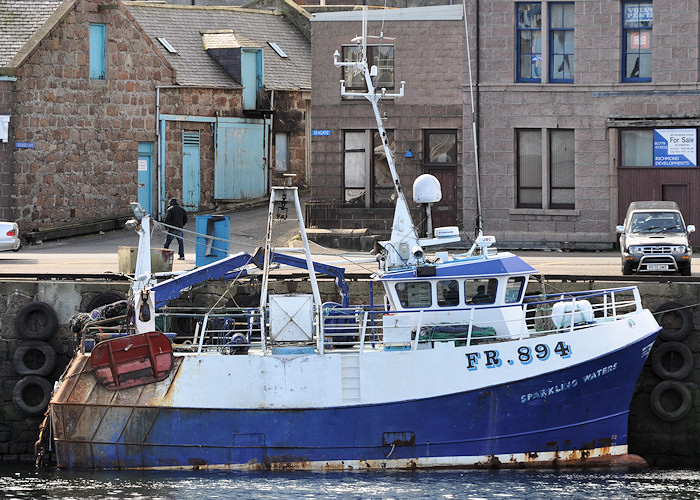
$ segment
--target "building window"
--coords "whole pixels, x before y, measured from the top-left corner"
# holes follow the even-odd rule
[[[442,166],[457,165],[457,132],[448,130],[431,130],[424,132],[424,165],[429,166]]]
[[[654,138],[653,129],[630,129],[620,131],[621,158],[620,167],[654,167]]]
[[[394,45],[367,45],[367,59],[369,66],[377,66],[377,75],[374,81],[375,88],[393,90],[395,85],[394,80]],[[361,73],[356,73],[353,67],[343,67],[343,77],[347,91],[366,92],[366,88],[364,75]],[[348,62],[358,61],[362,50],[359,46],[343,46],[343,61]]]
[[[550,82],[573,83],[574,55],[574,3],[551,3],[549,6],[549,12],[550,76]]]
[[[392,196],[394,192],[394,186],[383,145],[377,131],[345,131],[344,136],[344,190],[346,203],[362,205],[366,207],[373,207],[392,206]],[[392,154],[394,153],[394,131],[386,131],[389,144]]]
[[[542,147],[541,130],[517,130],[517,137],[518,159],[517,169],[518,167],[517,206],[520,208],[543,208],[542,199]]]
[[[106,77],[106,25],[102,24],[90,24],[89,43],[89,73],[90,79],[95,79],[104,80]]]
[[[549,136],[550,156],[549,160],[550,166],[550,197],[549,208],[572,209],[575,207],[574,201],[575,199],[575,174],[574,151],[574,130],[551,130]]]
[[[289,134],[286,132],[275,132],[275,170],[279,172],[289,172],[289,146],[288,142]]]
[[[520,3],[516,4],[517,12],[517,81],[522,82],[541,82],[541,76],[542,57],[541,22],[541,5],[538,1],[531,3]]]
[[[630,82],[649,82],[652,78],[652,37],[653,7],[651,2],[630,1],[623,3],[623,52],[622,56],[623,74],[623,81]]]
[[[547,135],[541,129],[523,129],[517,131],[517,208],[568,209],[575,209],[575,169],[574,146],[574,130],[551,129]],[[544,150],[549,152],[547,160],[543,159],[543,139],[547,141]]]

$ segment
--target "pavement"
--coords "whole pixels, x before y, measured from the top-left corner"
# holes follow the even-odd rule
[[[69,238],[45,241],[39,244],[25,245],[17,252],[0,252],[0,275],[36,275],[43,276],[119,274],[118,247],[137,247],[139,238],[136,231],[125,229]],[[241,208],[225,213],[230,219],[229,255],[243,251],[251,253],[265,244],[268,204],[262,206]],[[173,272],[185,271],[196,267],[196,217],[192,215],[184,228],[185,260],[177,260],[177,242],[173,241],[169,248],[174,251]],[[273,228],[273,243],[277,248],[290,247],[290,252],[298,252],[302,244],[299,236],[298,221],[291,220],[275,220]],[[374,261],[367,252],[349,252],[324,249],[312,243],[314,255],[319,255],[318,260],[335,264],[347,263],[349,259]],[[161,226],[155,225],[152,234],[151,248],[161,248],[166,238]],[[367,272],[373,272],[377,266],[370,263]]]
[[[0,277],[9,275],[48,276],[119,274],[118,250],[119,246],[138,247],[138,234],[132,230],[124,229],[95,234],[49,241],[36,245],[25,245],[17,252],[0,252]],[[514,251],[541,274],[550,275],[595,276],[610,276],[621,277],[619,252],[612,251],[602,252]],[[237,209],[227,213],[230,219],[230,255],[242,251],[253,253],[257,247],[264,247],[268,205]],[[370,274],[378,268],[373,256],[367,252],[347,251],[340,249],[330,249],[311,243],[312,252],[316,260],[327,263],[346,267],[348,273]],[[192,269],[196,266],[195,219],[194,215],[185,227],[185,261],[177,260],[177,242],[173,242],[170,247],[174,252],[173,271],[177,272]],[[275,221],[273,244],[281,251],[283,247],[301,248],[297,220]],[[162,247],[166,234],[155,228],[152,234],[152,248]],[[692,266],[700,272],[700,262]],[[465,251],[470,246],[465,242]]]

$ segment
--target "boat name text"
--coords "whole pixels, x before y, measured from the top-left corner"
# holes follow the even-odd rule
[[[529,393],[521,395],[521,403],[526,403],[530,401],[541,399],[546,399],[546,397],[577,387],[578,383],[578,379],[573,379],[573,380],[545,388]],[[617,363],[614,363],[587,374],[583,376],[581,380],[585,383],[593,381],[597,378],[611,373],[617,369]]]

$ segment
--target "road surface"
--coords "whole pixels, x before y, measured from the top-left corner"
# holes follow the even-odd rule
[[[132,230],[122,230],[46,242],[42,244],[25,246],[18,252],[0,252],[0,275],[34,274],[41,275],[67,275],[119,273],[118,250],[119,246],[138,247],[138,235]],[[517,251],[518,255],[535,268],[539,274],[549,275],[596,276],[621,276],[619,252]],[[251,253],[259,246],[263,246],[267,221],[267,205],[259,207],[240,209],[228,214],[231,222],[230,254],[245,251]],[[378,268],[369,253],[329,250],[313,245],[312,250],[317,260],[342,266],[352,262],[365,261],[361,264],[349,266],[348,272],[373,272]],[[277,222],[275,242],[278,248],[292,244],[300,247],[300,241],[293,241],[298,233],[296,221]],[[173,271],[185,271],[194,267],[196,258],[194,233],[185,233],[186,260],[174,260]],[[156,228],[152,234],[152,248],[162,247],[166,235]],[[193,232],[195,227],[195,216],[184,228]],[[173,241],[170,248],[176,251],[178,245]],[[699,263],[692,268],[700,271]]]

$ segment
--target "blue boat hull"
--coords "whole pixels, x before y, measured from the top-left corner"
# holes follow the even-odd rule
[[[119,403],[118,397],[108,403],[96,393],[83,403],[65,401],[52,403],[58,467],[68,468],[109,469],[120,468],[345,468],[459,466],[503,466],[583,464],[589,456],[613,455],[626,451],[628,412],[635,384],[655,333],[623,349],[600,358],[546,375],[478,390],[425,399],[384,404],[312,409],[213,409],[153,407]],[[454,377],[468,376],[457,372]]]

